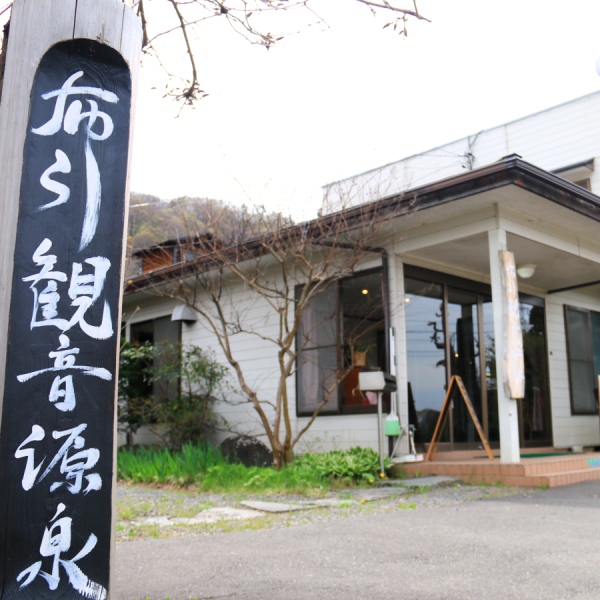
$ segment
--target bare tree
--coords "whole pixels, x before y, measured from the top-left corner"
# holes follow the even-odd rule
[[[133,7],[140,17],[143,29],[143,47],[146,54],[152,54],[161,62],[161,54],[156,43],[166,35],[176,36],[183,45],[187,58],[187,75],[174,74],[181,84],[170,87],[168,93],[184,103],[191,103],[207,94],[201,87],[196,49],[194,41],[208,21],[225,20],[231,30],[247,39],[249,43],[269,48],[282,39],[281,35],[270,31],[271,15],[296,10],[311,14],[316,20],[320,20],[317,13],[319,0],[153,0],[122,0]],[[403,35],[407,35],[407,23],[410,19],[427,20],[418,10],[416,0],[391,1],[385,0],[347,0],[348,4],[361,4],[374,15],[384,15],[384,25]],[[0,99],[3,79],[3,59],[9,27],[4,27],[0,55]],[[0,1],[0,25],[9,21],[12,2]],[[173,74],[167,73],[170,79]]]
[[[349,372],[351,365],[342,363],[322,377],[319,398],[307,420],[295,431],[293,423],[290,390],[296,372],[307,359],[304,351],[314,338],[316,330],[328,326],[325,321],[306,318],[317,301],[341,280],[353,274],[360,263],[384,252],[372,245],[382,234],[387,222],[398,213],[398,209],[378,203],[338,212],[301,225],[294,225],[287,218],[262,211],[243,213],[235,226],[216,208],[206,223],[211,233],[198,232],[181,241],[181,252],[188,260],[143,275],[128,282],[126,292],[141,290],[182,301],[199,314],[200,320],[217,343],[236,376],[244,396],[256,412],[271,447],[275,467],[281,467],[291,461],[294,447],[311,426]],[[276,391],[265,392],[247,370],[247,351],[239,341],[257,339],[264,357],[269,356],[277,380]],[[373,326],[383,327],[383,323],[367,318],[355,331],[345,332],[345,344],[352,346]],[[191,233],[194,223],[189,222]]]

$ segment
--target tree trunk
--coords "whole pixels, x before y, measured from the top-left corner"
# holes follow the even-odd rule
[[[289,465],[293,460],[293,455],[292,448],[286,444],[282,449],[273,449],[273,466],[277,471]]]

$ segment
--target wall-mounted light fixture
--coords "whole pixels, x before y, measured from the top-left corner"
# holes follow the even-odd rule
[[[520,278],[525,279],[531,278],[534,274],[536,269],[536,264],[524,264],[517,266],[516,270],[517,274]]]
[[[181,304],[174,307],[171,318],[172,321],[182,321],[187,324],[191,324],[198,321],[197,316],[189,307],[184,304]]]

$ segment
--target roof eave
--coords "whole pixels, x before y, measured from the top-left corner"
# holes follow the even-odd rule
[[[509,185],[515,185],[594,220],[600,222],[600,197],[580,186],[524,161],[517,155],[511,155],[497,162],[465,173],[363,205],[347,209],[325,217],[332,221],[343,212],[345,224],[359,223],[370,217],[384,218],[391,215],[397,217],[435,207],[460,199]],[[158,269],[132,279],[126,282],[124,293],[128,295],[177,278],[190,277],[197,269],[210,270],[213,261],[210,254],[200,258]],[[250,255],[256,251],[260,251],[260,242],[250,242],[245,245],[245,251]],[[295,227],[310,228],[315,221],[308,221]]]

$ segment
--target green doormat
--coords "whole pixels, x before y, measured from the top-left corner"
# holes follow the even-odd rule
[[[560,453],[559,452],[555,453],[548,453],[526,454],[521,454],[520,457],[525,459],[530,458],[552,457],[567,456],[573,456],[583,454],[582,452],[564,452]]]
[[[554,453],[538,453],[520,454],[520,458],[524,459],[535,458],[550,457],[571,456],[575,456],[580,455],[585,453],[582,452],[558,452]],[[500,458],[499,454],[494,456],[494,458]],[[479,458],[484,459],[488,457],[484,456]]]

